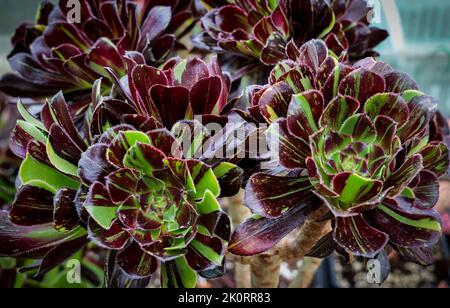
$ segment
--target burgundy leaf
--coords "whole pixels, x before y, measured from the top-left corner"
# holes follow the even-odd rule
[[[11,222],[17,225],[26,226],[30,226],[50,223],[53,222],[53,194],[46,190],[32,186],[22,186],[16,194],[16,197],[12,205],[9,215]]]
[[[27,226],[19,226],[10,222],[8,218],[8,213],[4,211],[0,211],[0,240],[2,244],[0,247],[0,256],[4,256],[30,258],[42,258],[50,251],[57,246],[61,244],[85,236],[85,231],[79,228],[75,229],[70,232],[66,233],[59,232],[54,229],[53,224],[44,224],[26,227]]]
[[[320,206],[321,202],[314,195],[304,199],[302,204],[286,212],[281,216],[277,218],[251,218],[239,225],[233,234],[229,246],[229,251],[235,255],[250,256],[259,254],[272,248],[289,233],[297,227],[301,226],[305,222],[306,218]]]
[[[77,211],[74,203],[76,196],[76,191],[70,189],[62,188],[56,194],[54,198],[54,219],[55,229],[61,232],[66,232],[72,229],[79,225],[79,219]]]
[[[363,256],[369,258],[374,258],[385,246],[388,242],[389,238],[386,234],[368,225],[362,216],[355,216],[351,217],[338,217],[336,221],[336,225],[334,233],[334,240],[347,251],[358,256]]]
[[[106,157],[106,153],[108,148],[106,144],[96,144],[91,146],[87,151],[83,153],[78,165],[79,167],[79,173],[80,177],[84,184],[90,185],[97,181],[104,182],[105,177],[109,174],[115,169],[113,165],[107,161]]]
[[[148,277],[152,275],[156,270],[158,264],[156,259],[141,249],[141,248],[137,243],[133,241],[125,248],[117,254],[117,263],[124,272],[128,275],[133,278],[139,278]]]
[[[222,80],[218,77],[214,76],[206,78],[200,80],[192,86],[192,89],[190,93],[190,102],[194,112],[194,114],[217,114],[221,111],[220,100],[221,94],[223,90]]]
[[[189,91],[187,88],[178,86],[176,87],[170,87],[161,85],[157,85],[152,87],[150,91],[151,97],[157,109],[165,127],[171,128],[177,121],[185,119],[189,105]],[[201,102],[202,104],[205,102]]]
[[[303,200],[311,194],[312,187],[307,177],[289,177],[275,176],[264,173],[255,173],[250,179],[247,185],[245,197],[245,205],[251,209],[253,213],[260,215],[267,218],[275,218],[279,217],[285,212],[297,206],[301,205]]]

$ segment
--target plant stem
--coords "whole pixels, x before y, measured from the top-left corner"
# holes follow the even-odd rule
[[[294,280],[290,283],[289,288],[308,288],[311,284],[317,271],[322,263],[323,259],[314,258],[310,257],[305,257],[302,262],[298,267],[298,272]]]
[[[267,252],[252,258],[252,287],[257,288],[277,288],[279,283],[280,267],[282,261],[301,259],[305,256],[324,235],[329,232],[330,228],[329,222],[320,221],[328,211],[327,207],[322,206],[308,218],[303,226],[299,230],[296,236],[292,237],[287,237],[288,239],[282,242],[274,248]]]
[[[320,221],[328,211],[327,207],[322,206],[308,218],[298,232],[297,236],[281,243],[277,248],[280,252],[281,258],[284,260],[291,260],[302,259],[314,246],[319,240],[331,230],[331,227],[329,221]]]
[[[279,284],[281,259],[279,253],[275,252],[273,253],[266,253],[256,256],[252,259],[251,270],[251,280],[253,288],[277,288]]]

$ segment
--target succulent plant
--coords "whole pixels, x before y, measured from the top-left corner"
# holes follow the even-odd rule
[[[84,112],[89,101],[89,95],[93,84],[100,76],[105,79],[103,83],[106,93],[114,82],[105,67],[111,69],[121,77],[126,71],[125,62],[122,57],[126,51],[138,51],[143,53],[148,64],[161,64],[174,49],[181,46],[177,39],[188,31],[193,24],[191,1],[142,1],[120,0],[108,1],[104,0],[80,1],[80,23],[69,20],[73,5],[67,0],[61,0],[57,6],[46,0],[41,5],[35,23],[25,23],[19,26],[12,40],[14,47],[8,58],[12,69],[16,73],[4,75],[0,83],[0,89],[13,96],[30,97],[40,97],[51,96],[62,90],[75,109],[72,113],[76,115]]]
[[[166,127],[170,130],[177,121],[184,120],[194,120],[195,116],[202,116],[205,123],[209,121],[225,122],[228,120],[224,117],[234,106],[236,100],[228,100],[230,82],[228,77],[222,71],[216,59],[212,59],[209,64],[198,58],[193,58],[186,60],[175,58],[168,61],[159,69],[145,64],[144,57],[140,54],[135,52],[126,54],[127,68],[127,75],[121,79],[115,75],[120,93],[117,97],[112,97],[97,95],[93,103],[94,107],[91,123],[91,134],[97,134],[108,126],[126,123],[142,126],[146,129]]]
[[[3,243],[0,249],[0,256],[43,258],[40,272],[44,273],[84,246],[89,240],[110,251],[107,262],[111,272],[107,281],[108,286],[145,286],[160,262],[162,285],[172,287],[194,287],[196,280],[196,272],[209,279],[223,274],[224,246],[230,235],[230,223],[228,217],[221,209],[217,198],[230,192],[230,187],[240,188],[239,178],[242,173],[238,167],[228,162],[218,163],[212,166],[198,160],[183,157],[184,152],[174,135],[164,127],[140,131],[137,127],[127,124],[109,127],[92,138],[83,138],[74,123],[63,95],[60,93],[47,103],[41,115],[42,122],[37,120],[19,102],[19,109],[24,119],[19,121],[12,137],[11,148],[16,154],[24,159],[19,172],[21,186],[9,212],[1,212],[0,237]],[[98,96],[99,81],[92,96]]]
[[[222,71],[215,56],[208,63],[198,58],[185,59],[177,58],[170,59],[159,69],[144,64],[142,55],[138,53],[130,53],[126,55],[127,63],[127,76],[120,79],[116,76],[118,93],[115,97],[98,95],[93,95],[93,112],[89,119],[91,136],[95,136],[110,127],[122,124],[130,124],[142,131],[164,128],[171,130],[176,136],[180,143],[195,141],[194,146],[184,147],[185,157],[199,159],[211,165],[225,161],[236,163],[241,162],[243,158],[241,145],[245,140],[234,137],[241,132],[248,135],[251,129],[247,124],[233,109],[242,97],[229,98],[230,80],[228,75]],[[224,196],[234,195],[238,190],[240,179],[230,183],[227,192],[223,191]]]
[[[209,11],[201,20],[204,30],[196,39],[200,47],[209,49],[218,52],[230,52],[242,57],[248,58],[262,63],[271,66],[286,58],[285,49],[288,42],[293,41],[296,45],[300,45],[312,39],[323,39],[332,51],[337,55],[344,53],[343,57],[356,60],[369,56],[375,56],[374,48],[388,36],[386,31],[370,26],[369,17],[372,9],[365,0],[338,0],[326,1],[310,0],[302,1],[288,0],[264,1],[244,0],[232,0],[228,1],[218,0],[200,0]]]
[[[329,253],[335,249],[353,255],[371,258],[376,256],[389,244],[407,258],[422,262],[420,251],[428,249],[438,241],[441,233],[439,214],[433,210],[439,195],[439,177],[447,172],[449,165],[449,150],[442,141],[434,140],[430,132],[436,112],[436,102],[430,97],[420,92],[415,82],[405,74],[395,71],[386,64],[367,58],[351,66],[339,62],[323,41],[313,40],[298,49],[289,46],[291,60],[279,64],[272,72],[272,84],[254,93],[254,114],[273,124],[268,132],[279,141],[279,162],[286,170],[283,174],[259,173],[252,176],[246,190],[246,204],[258,217],[249,219],[236,229],[229,247],[233,253],[244,255],[256,254],[271,248],[292,230],[302,224],[308,215],[324,204],[330,212],[324,219],[332,217],[333,231],[318,244]]]
[[[181,148],[177,151],[178,155],[172,156],[175,139],[168,130],[154,130],[145,134],[125,126],[111,129],[84,153],[79,164],[80,168],[79,173],[83,183],[90,188],[82,207],[89,213],[88,229],[90,236],[100,246],[113,250],[119,250],[116,257],[117,263],[129,276],[148,277],[156,271],[158,262],[161,261],[161,282],[164,287],[194,287],[196,283],[196,271],[209,278],[223,274],[224,244],[230,237],[230,223],[226,214],[222,211],[216,198],[220,195],[220,187],[217,175],[227,173],[235,167],[230,164],[221,164],[214,169],[197,160],[182,159]],[[97,169],[92,165],[103,166]]]

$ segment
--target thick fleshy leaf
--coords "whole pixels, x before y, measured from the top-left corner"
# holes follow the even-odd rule
[[[134,279],[125,273],[122,268],[118,265],[117,261],[117,257],[118,251],[109,250],[106,257],[105,264],[105,288],[147,288],[150,282],[151,277],[149,277],[138,279]]]
[[[217,211],[212,213],[200,216],[198,223],[204,227],[208,230],[210,234],[216,235],[225,241],[229,241],[231,234],[231,222],[229,216],[225,212],[221,211]]]
[[[78,226],[79,222],[79,217],[74,203],[75,201],[77,191],[65,188],[58,190],[58,191],[54,197],[54,221],[55,229],[61,232],[66,232]]]
[[[306,255],[306,256],[310,257],[319,258],[323,259],[331,255],[336,249],[337,245],[333,237],[333,232],[330,232],[319,240],[313,247]]]
[[[449,172],[450,172],[449,167],[449,149],[447,145],[443,143],[432,142],[426,146],[421,152],[423,158],[423,162],[424,168],[433,172],[439,177],[444,175]]]
[[[106,154],[108,149],[107,145],[103,144],[96,144],[91,146],[87,151],[83,153],[79,163],[79,173],[80,177],[84,184],[90,185],[97,181],[104,182],[104,178],[110,173],[114,170],[114,166],[106,159]]]
[[[369,217],[375,226],[389,235],[390,241],[399,246],[404,247],[422,247],[434,244],[439,240],[441,233],[441,226],[438,213],[431,210],[409,209],[398,206],[395,201],[387,200],[375,210],[371,212]]]
[[[305,168],[306,164],[305,163],[306,158],[311,154],[309,144],[308,142],[291,135],[288,130],[287,124],[287,120],[282,119],[271,125],[268,132],[275,141],[279,142],[279,157],[281,165],[289,169],[301,168]],[[275,148],[270,150],[275,151]]]
[[[128,275],[133,278],[142,278],[151,276],[156,270],[158,264],[156,259],[142,250],[140,246],[136,242],[132,241],[129,246],[125,248],[117,254],[117,263],[124,271]]]
[[[189,104],[189,97],[190,93],[188,89],[180,86],[172,87],[161,85],[157,85],[152,87],[150,91],[152,100],[159,112],[162,122],[165,127],[171,128],[177,121],[185,119],[188,110]],[[201,102],[202,104],[205,102]]]
[[[351,138],[347,135],[332,131],[322,137],[324,138],[323,144],[324,154],[328,157],[332,159],[327,162],[331,166],[325,165],[325,166],[331,169],[336,170],[336,162],[345,163],[344,159],[346,152],[344,151],[351,151],[350,148],[352,148],[351,142]],[[337,155],[338,151],[342,151],[340,154],[339,160],[333,157]],[[348,169],[344,166],[343,167],[344,169]],[[344,148],[345,145],[348,148]],[[319,153],[315,151],[315,154]]]
[[[292,96],[292,99],[288,109],[287,120],[288,129],[291,134],[300,138],[306,141],[309,137],[311,135],[318,131],[319,127],[318,126],[319,120],[322,114],[324,106],[324,99],[320,91],[313,90]]]
[[[278,63],[285,58],[285,50],[284,43],[285,45],[285,40],[281,34],[277,31],[273,31],[265,41],[265,45],[262,49],[260,59],[263,64],[268,65],[274,65]],[[255,30],[259,30],[256,27]]]
[[[424,130],[424,129],[432,119],[436,111],[437,105],[435,99],[429,96],[422,95],[424,96],[418,96],[412,99],[408,104],[409,112],[410,116],[408,121],[408,125],[403,126],[399,131],[399,135],[403,142],[410,139]]]
[[[383,77],[377,74],[367,70],[363,69],[359,69],[354,71],[342,80],[339,87],[339,93],[343,95],[347,95],[352,97],[362,102],[366,102],[369,98],[378,93],[384,92],[386,87],[385,81]]]
[[[378,116],[383,115],[389,117],[398,123],[399,127],[403,126],[409,117],[409,113],[408,106],[405,100],[399,95],[388,93],[384,93],[380,94],[377,94],[373,96],[368,100],[364,106],[364,109],[367,115],[373,120]]]
[[[111,199],[111,198],[107,189],[104,185],[99,182],[96,182],[90,187],[89,192],[83,205],[83,206],[87,211],[92,219],[99,225],[104,229],[109,229],[114,221],[117,217],[116,213],[118,208]]]
[[[131,196],[126,199],[123,203],[117,210],[117,216],[120,222],[127,228],[131,230],[137,229],[138,225],[138,219],[140,215],[141,207],[136,197],[135,196]]]
[[[109,193],[110,198],[115,204],[120,203],[124,201],[129,197],[136,192],[139,178],[137,174],[133,170],[129,169],[121,169],[112,173],[106,177],[106,186]]]
[[[317,72],[322,64],[328,56],[328,49],[326,43],[321,40],[312,40],[301,46],[298,61],[307,65],[315,72]]]
[[[33,125],[27,122],[18,119],[16,126],[11,134],[11,138],[9,144],[11,151],[16,155],[21,158],[25,158],[27,153],[27,147],[29,143],[33,140],[43,143],[47,142],[46,141],[46,137],[41,130],[40,130]]]
[[[427,247],[416,247],[408,248],[397,246],[393,246],[401,256],[403,258],[407,261],[413,262],[423,266],[430,266],[435,263],[435,244]]]
[[[395,71],[387,73],[384,77],[386,81],[387,91],[395,93],[399,93],[401,94],[406,91],[409,90],[419,90],[419,86],[418,85],[408,74],[396,71]]]
[[[430,209],[434,207],[438,201],[439,197],[439,181],[435,174],[426,170],[422,170],[418,175],[414,181],[409,185],[413,189],[414,197],[414,206],[423,209]]]
[[[58,266],[64,263],[68,259],[84,247],[88,242],[86,233],[85,235],[70,241],[68,241],[57,246],[48,252],[42,260],[36,277],[41,277]]]
[[[143,112],[147,112],[149,114],[154,114],[151,98],[149,91],[153,86],[158,85],[167,85],[168,83],[167,79],[165,75],[161,70],[145,65],[137,65],[132,71],[130,81],[129,79],[131,93],[134,97],[135,101],[140,102],[140,108]]]
[[[224,258],[224,246],[221,240],[216,237],[212,237],[198,234],[188,247],[188,251],[186,255],[186,259],[188,263],[191,268],[197,271],[207,270],[221,266]]]
[[[11,222],[17,225],[30,226],[49,223],[53,222],[53,193],[41,188],[30,186],[22,186],[17,193],[11,209],[9,215]]]
[[[347,135],[352,137],[356,141],[360,141],[368,143],[375,141],[376,137],[376,133],[374,125],[370,119],[366,114],[357,114],[348,118],[343,124],[339,131],[339,132]]]
[[[213,168],[213,171],[220,185],[220,192],[221,190],[220,196],[221,198],[225,197],[229,197],[233,196],[237,194],[241,188],[243,183],[243,175],[244,171],[236,165],[226,162],[222,162]]]
[[[118,167],[123,167],[123,161],[125,156],[130,148],[139,142],[150,145],[151,141],[148,135],[142,132],[138,131],[122,131],[118,133],[109,146],[106,155],[107,160],[112,164]]]
[[[165,288],[194,288],[197,283],[197,276],[194,270],[190,268],[185,258],[182,257],[172,261],[161,264],[161,285]]]
[[[229,251],[235,255],[250,256],[258,254],[268,250],[273,247],[288,234],[297,227],[302,225],[308,216],[316,210],[320,206],[321,202],[313,195],[304,198],[303,203],[286,212],[281,216],[277,218],[251,218],[239,225],[233,234],[229,246]]]
[[[80,135],[75,125],[68,109],[68,106],[66,102],[62,92],[60,92],[54,96],[50,102],[48,102],[49,111],[54,122],[64,129],[66,133],[71,139],[71,141],[75,144],[82,150],[86,150],[87,147],[86,144]]]
[[[268,88],[262,95],[259,101],[259,107],[262,114],[265,119],[270,123],[274,122],[278,119],[286,116],[289,104],[291,100],[292,91],[288,84],[284,82],[280,82]]]
[[[156,241],[150,244],[143,247],[146,252],[154,257],[162,263],[166,263],[180,258],[184,256],[187,252],[185,248],[186,242],[185,244],[184,239],[180,239],[180,241],[173,240],[173,245],[169,240],[165,239],[164,240]]]
[[[47,190],[54,193],[58,190],[63,187],[71,188],[77,190],[80,185],[80,183],[71,177],[68,176],[51,167],[50,166],[39,161],[35,158],[28,154],[26,158],[23,162],[21,166],[19,171],[19,175],[23,185],[28,185],[46,189]]]
[[[421,155],[414,155],[407,159],[387,180],[384,185],[385,188],[394,187],[394,191],[392,191],[393,194],[401,192],[417,175],[421,171],[423,167],[423,159]]]
[[[257,173],[251,177],[247,185],[245,197],[245,205],[251,209],[254,214],[257,214],[267,218],[275,218],[279,217],[284,213],[294,207],[301,205],[303,200],[310,194],[313,187],[310,183],[308,177],[289,177],[275,176],[264,173]]]
[[[181,147],[178,143],[174,136],[169,130],[165,129],[157,129],[149,132],[148,135],[151,141],[151,144],[163,153],[166,157],[182,158],[182,152]]]
[[[226,266],[226,260],[224,259],[221,265],[212,267],[212,268],[204,270],[198,272],[199,275],[204,278],[210,280],[219,278],[225,275],[227,271]]]
[[[202,199],[206,192],[209,191],[217,198],[220,194],[220,185],[218,180],[212,169],[202,162],[194,160],[188,160],[187,162],[189,171],[192,177],[195,188],[195,194],[193,195],[194,199]]]
[[[360,106],[359,102],[351,97],[339,95],[335,98],[328,104],[320,118],[320,127],[328,127],[333,130],[338,131],[342,125],[348,118],[352,116],[356,113]]]
[[[383,182],[364,177],[361,176],[355,173],[348,172],[344,172],[337,175],[333,178],[333,191],[339,195],[338,200],[346,205],[353,204],[360,204],[365,202],[375,197],[382,191],[383,187]]]
[[[223,106],[220,106],[220,102],[219,100],[223,90],[224,84],[223,86],[222,81],[219,77],[213,76],[201,80],[193,85],[192,89],[189,95],[190,99],[190,103],[192,107],[194,114],[219,114]]]
[[[205,127],[199,121],[195,120],[178,121],[172,128],[172,133],[177,139],[177,143],[181,145],[183,152],[182,152],[185,158],[196,158],[204,155],[204,151],[208,148],[205,143],[205,140],[209,137],[209,133]]]
[[[320,170],[319,170],[318,166],[315,162],[310,156],[306,160],[306,164],[308,172],[309,180],[310,178],[311,183],[320,195],[324,197],[331,197],[335,198],[339,195],[337,193],[332,191],[331,189],[326,186],[325,180],[329,183],[331,179]]]
[[[165,164],[170,170],[172,174],[178,182],[183,188],[184,186],[189,190],[195,192],[195,185],[192,177],[189,171],[186,161],[180,159],[168,158],[164,161]]]
[[[159,149],[149,144],[144,144],[139,142],[131,147],[124,158],[124,165],[129,168],[134,168],[132,169],[138,170],[150,176],[152,172],[154,170],[162,169],[164,166],[163,159],[164,161],[165,155]]]
[[[339,86],[341,81],[349,74],[353,71],[353,67],[340,63],[333,70],[332,74],[328,77],[324,85],[323,86],[322,91],[326,100],[326,101],[330,101],[334,98],[340,93],[340,89]]]
[[[181,85],[191,90],[196,83],[205,78],[209,77],[209,70],[207,64],[202,60],[198,58],[194,58],[192,59],[183,61],[175,67],[174,72]]]
[[[62,172],[74,176],[78,176],[78,170],[77,166],[79,161],[81,157],[82,151],[70,138],[59,125],[53,124],[50,130],[48,140],[46,144],[47,154],[49,159],[56,168]]]
[[[101,247],[112,250],[120,250],[124,248],[130,240],[130,236],[122,227],[119,223],[113,223],[111,227],[107,231],[102,227],[96,223],[94,219],[90,218],[88,223],[88,227],[89,239]]]
[[[67,233],[59,232],[54,229],[53,224],[45,224],[27,227],[25,226],[18,226],[10,222],[6,211],[0,211],[0,240],[2,244],[0,247],[0,256],[6,256],[30,258],[38,258],[42,257],[51,250],[60,244],[85,236],[86,232],[81,228],[77,228]]]
[[[149,12],[146,18],[143,22],[142,28],[141,30],[144,35],[141,39],[140,44],[147,43],[151,42],[157,37],[165,30],[166,30],[170,23],[172,15],[172,11],[173,5],[169,6],[155,5]],[[165,1],[157,3],[165,4],[169,4],[171,2],[163,2]]]
[[[375,120],[375,128],[377,136],[376,143],[380,145],[384,150],[388,154],[393,154],[394,146],[394,139],[396,136],[398,126],[396,122],[392,119],[388,117],[384,116],[378,116]]]
[[[124,73],[125,65],[123,59],[114,43],[108,39],[104,38],[100,38],[94,45],[91,50],[87,56],[86,60],[86,64],[94,71],[105,77],[108,76],[104,68],[105,67],[112,68],[116,72],[123,74]]]
[[[334,240],[348,252],[358,256],[363,256],[369,258],[374,258],[385,246],[388,242],[389,238],[386,234],[368,225],[364,218],[361,216],[356,216],[352,217],[337,217],[334,235]]]
[[[282,75],[279,79],[287,83],[291,88],[294,93],[299,93],[313,89],[315,85],[315,81],[314,74],[310,68],[305,65],[301,64],[290,70],[286,73]]]

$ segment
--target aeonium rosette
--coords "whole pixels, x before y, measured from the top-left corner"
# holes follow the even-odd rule
[[[196,271],[209,279],[223,274],[223,261],[224,247],[231,231],[228,216],[221,210],[217,198],[230,191],[229,186],[240,188],[239,181],[235,184],[242,172],[235,165],[225,162],[210,166],[203,162],[183,157],[183,150],[179,147],[175,137],[168,129],[160,128],[140,131],[138,127],[127,124],[111,127],[92,138],[83,138],[73,122],[64,98],[60,93],[47,103],[39,122],[19,103],[22,116],[12,136],[11,147],[16,154],[24,159],[19,174],[21,186],[9,212],[2,212],[0,234],[3,243],[0,255],[26,257],[42,259],[39,272],[42,274],[62,262],[90,240],[111,252],[107,263],[113,276],[108,276],[107,286],[145,286],[161,262],[162,286],[193,287],[196,282]]]
[[[285,51],[286,44],[290,41],[300,45],[311,39],[323,39],[334,53],[339,55],[344,52],[352,61],[377,54],[372,50],[388,36],[386,31],[370,26],[370,18],[372,9],[365,0],[339,0],[327,1],[309,0],[305,1],[285,0],[268,1],[236,0],[229,1],[215,0],[200,0],[209,12],[201,19],[204,32],[195,40],[203,46],[219,52],[224,51],[255,60],[267,65],[271,66],[286,58]]]
[[[66,96],[67,100],[75,105],[73,114],[78,115],[88,102],[91,87],[98,78],[104,77],[104,91],[108,92],[114,81],[104,67],[114,70],[119,75],[125,74],[125,63],[122,57],[126,51],[138,51],[144,54],[148,64],[161,64],[174,49],[183,47],[178,40],[192,28],[194,21],[192,14],[191,1],[142,1],[120,0],[108,1],[104,0],[78,1],[78,6],[67,0],[60,0],[56,5],[46,0],[41,4],[36,21],[32,23],[27,22],[18,27],[12,40],[13,49],[8,57],[13,73],[3,76],[0,83],[0,89],[13,96],[30,97],[40,97],[51,96],[62,90]],[[79,14],[74,13],[78,7]]]
[[[101,95],[99,90],[93,98],[93,113],[90,127],[91,135],[95,135],[113,125],[124,123],[142,125],[146,128],[165,127],[170,130],[178,120],[194,120],[195,116],[202,116],[204,122],[227,122],[226,115],[234,107],[236,100],[229,100],[229,92],[230,82],[228,77],[222,70],[216,58],[206,62],[198,58],[183,59],[179,58],[170,59],[159,68],[146,65],[143,55],[139,53],[127,53],[125,57],[127,64],[127,73],[124,77],[115,76],[118,94],[114,97]]]
[[[169,60],[159,68],[146,65],[141,54],[135,52],[126,54],[127,64],[127,75],[121,78],[115,75],[116,85],[116,96],[104,96],[98,91],[93,96],[93,113],[89,116],[90,130],[90,135],[94,136],[110,127],[121,124],[129,124],[143,131],[166,127],[172,131],[180,142],[190,144],[194,141],[192,145],[184,147],[185,157],[194,158],[213,164],[226,160],[236,163],[244,157],[244,146],[245,138],[255,129],[248,124],[233,109],[239,101],[240,97],[230,98],[230,78],[221,68],[215,56],[207,62],[196,57],[187,59],[175,58]],[[237,180],[232,187],[228,187],[227,191],[236,194],[235,187],[239,186]],[[236,135],[245,135],[241,138],[235,138]]]
[[[129,276],[148,277],[156,271],[158,261],[161,261],[161,282],[163,287],[194,287],[196,283],[196,270],[209,279],[223,274],[224,246],[230,235],[230,222],[225,213],[221,211],[217,198],[220,194],[218,175],[226,173],[235,166],[228,164],[222,164],[212,168],[200,161],[182,159],[181,148],[174,152],[175,137],[166,130],[156,130],[146,133],[138,132],[128,125],[111,129],[98,139],[83,155],[79,163],[81,180],[90,188],[82,207],[89,213],[88,227],[90,238],[103,247],[113,250],[120,250],[117,254],[117,263]],[[102,167],[93,169],[93,165]]]
[[[389,244],[407,258],[417,262],[428,263],[423,252],[430,249],[439,239],[441,232],[439,214],[433,210],[439,195],[439,177],[447,172],[449,164],[449,152],[447,146],[430,131],[436,111],[436,102],[419,91],[416,83],[405,74],[395,71],[387,65],[369,58],[361,61],[352,66],[341,63],[329,53],[324,42],[312,41],[301,48],[307,52],[297,54],[297,61],[282,63],[272,72],[273,83],[255,95],[254,114],[271,123],[270,134],[279,141],[280,164],[286,169],[285,176],[262,173],[255,174],[250,180],[246,192],[246,205],[259,217],[250,219],[238,227],[232,238],[230,249],[233,253],[247,255],[259,253],[271,248],[292,230],[302,224],[308,215],[325,203],[333,220],[333,231],[318,244],[329,253],[335,249],[348,254],[373,258]]]

